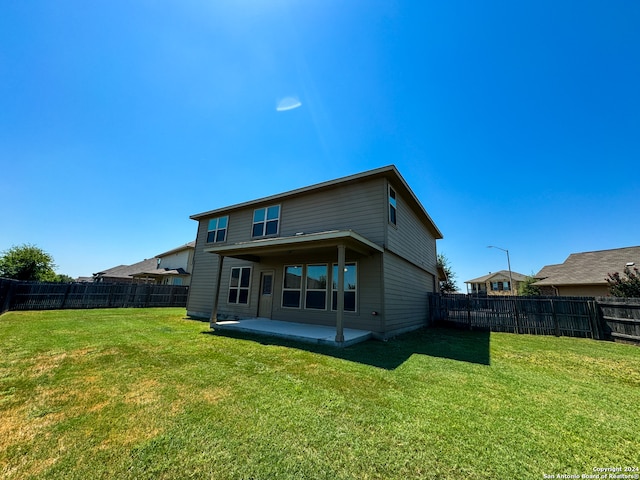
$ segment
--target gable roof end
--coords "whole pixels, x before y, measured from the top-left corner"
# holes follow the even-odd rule
[[[494,277],[499,276],[505,278],[509,278],[509,270],[501,270],[499,271],[490,273],[481,277],[470,280],[465,281],[464,283],[484,283]],[[526,280],[527,276],[517,272],[512,271],[511,276],[514,282],[522,281]]]

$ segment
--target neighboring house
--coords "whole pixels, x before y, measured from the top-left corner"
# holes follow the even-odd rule
[[[526,280],[527,276],[513,271],[511,273],[506,269],[480,277],[466,281],[468,293],[474,295],[517,295],[519,285]],[[511,285],[511,278],[514,285]]]
[[[157,262],[153,268],[131,274],[134,280],[142,280],[151,283],[167,285],[189,285],[193,265],[193,261],[195,246],[195,240],[182,246],[160,254],[156,256]]]
[[[152,269],[156,267],[158,259],[156,258],[152,258],[130,265],[122,265],[115,267],[93,274],[93,281],[96,283],[145,283],[145,280],[140,279],[136,280],[133,279],[132,275],[139,272]]]
[[[640,266],[640,246],[622,248],[570,254],[563,264],[549,265],[544,267],[534,276],[539,280],[533,284],[540,287],[543,294],[565,296],[609,296],[608,284],[606,280],[608,273],[623,272],[626,265],[633,266]]]
[[[372,331],[375,337],[384,338],[425,325],[427,318],[427,293],[437,291],[438,277],[436,241],[443,236],[394,165],[354,175],[191,216],[199,223],[195,251],[194,266],[187,309],[191,317],[210,318],[213,325],[217,320],[261,317],[301,323],[336,326],[338,342],[342,327]]]

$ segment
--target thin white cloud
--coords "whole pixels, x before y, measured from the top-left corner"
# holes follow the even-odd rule
[[[276,111],[286,111],[294,109],[300,107],[302,104],[299,99],[295,96],[287,96],[278,101],[276,108]]]

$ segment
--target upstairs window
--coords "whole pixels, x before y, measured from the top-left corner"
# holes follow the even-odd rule
[[[502,282],[497,282],[497,281],[491,283],[491,290],[494,291],[510,291],[510,282],[506,281]]]
[[[223,216],[225,217],[220,217],[209,220],[207,238],[207,243],[220,242],[224,242],[226,239],[226,234],[228,222],[228,216]]]
[[[262,236],[277,235],[279,227],[280,205],[276,205],[254,210],[252,232],[252,237],[260,237]]]
[[[397,206],[396,193],[393,188],[389,187],[389,222],[394,225],[397,225]]]

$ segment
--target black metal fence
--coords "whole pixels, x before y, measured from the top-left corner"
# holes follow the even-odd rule
[[[611,297],[543,297],[495,296],[480,297],[468,295],[445,295],[431,294],[429,298],[430,323],[475,329],[526,334],[582,337],[606,340],[621,340],[640,344],[640,299],[623,299]]]
[[[186,307],[189,286],[138,284],[67,283],[57,283],[23,282],[0,278],[0,314],[10,310],[37,310],[107,308],[142,307]]]

